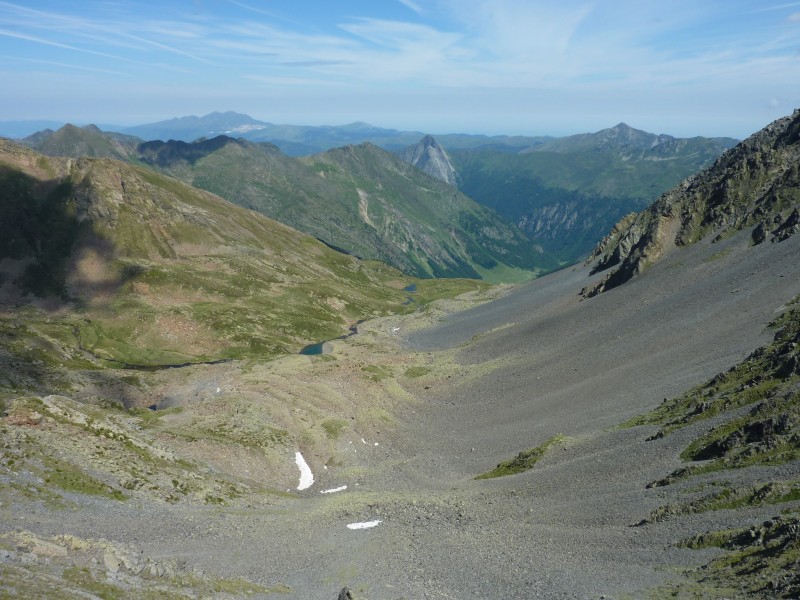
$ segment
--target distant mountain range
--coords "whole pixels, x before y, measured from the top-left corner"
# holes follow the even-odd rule
[[[359,123],[338,127],[274,126],[236,112],[184,117],[109,133],[92,126],[43,130],[21,141],[38,151],[51,156],[108,157],[144,164],[308,232],[334,247],[362,256],[383,260],[407,272],[422,275],[486,276],[486,264],[540,271],[575,262],[586,256],[600,239],[625,214],[642,209],[669,188],[709,164],[736,141],[726,138],[677,138],[640,131],[623,124],[598,132],[561,138],[447,135],[435,138],[418,132],[402,132]],[[438,217],[419,210],[420,190],[437,188],[433,196],[452,195],[452,190],[419,180],[418,172],[405,169],[387,156],[376,157],[385,150],[393,151],[401,160],[463,192],[455,196],[465,207],[470,197],[517,227],[514,233],[493,214],[482,212],[486,231],[497,231],[499,238],[474,244],[464,232],[464,223],[437,208]],[[314,171],[314,164],[349,155],[339,152],[324,156],[335,147],[354,144],[376,169],[357,184]],[[389,172],[395,181],[389,202],[403,218],[389,218],[384,210],[388,195],[372,193],[372,200],[356,199]],[[361,209],[365,201],[372,211],[380,210],[386,221],[380,224]],[[306,154],[316,149],[316,155],[292,158],[287,153]],[[452,203],[438,200],[428,203],[439,208]],[[529,250],[522,252],[520,239],[526,238]],[[410,177],[415,183],[404,188],[400,183]],[[454,237],[444,232],[460,232]]]
[[[730,138],[676,138],[639,131],[623,123],[598,132],[545,141],[515,154],[497,150],[448,150],[458,177],[461,191],[514,222],[548,253],[565,262],[572,262],[586,255],[602,235],[627,213],[643,209],[659,195],[711,163],[737,141]]]
[[[551,270],[556,264],[535,250],[524,234],[495,213],[479,205],[448,185],[423,173],[389,153],[371,144],[344,147],[302,159],[287,157],[274,146],[220,137],[192,143],[153,141],[141,145],[139,159],[154,168],[307,232],[333,246],[366,258],[382,260],[408,273],[419,276],[474,277],[488,276],[496,268]]]
[[[304,156],[347,145],[369,142],[388,150],[398,150],[418,142],[426,133],[417,131],[404,131],[378,127],[362,122],[358,122],[337,126],[317,126],[281,125],[257,120],[245,114],[229,111],[225,112],[214,112],[204,116],[185,116],[154,123],[128,127],[113,125],[100,125],[104,131],[135,136],[143,140],[182,141],[188,142],[224,135],[256,142],[270,142],[290,156]],[[521,150],[552,138],[545,136],[494,136],[463,134],[446,134],[437,136],[440,142],[451,148],[497,147],[508,149]],[[22,139],[44,129],[58,129],[66,123],[51,121],[12,121],[0,123],[0,136],[16,139]]]
[[[57,131],[43,131],[23,141],[32,148],[51,156],[105,156],[144,165],[259,212],[312,235],[332,247],[366,259],[381,260],[409,274],[424,277],[454,277],[518,279],[558,267],[558,263],[541,253],[516,226],[447,185],[372,144],[348,146],[305,158],[288,157],[273,145],[222,136],[192,142],[155,140],[147,143],[121,133],[105,134],[92,125],[80,128],[68,125]]]

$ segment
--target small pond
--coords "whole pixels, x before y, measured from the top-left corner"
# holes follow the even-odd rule
[[[300,355],[320,355],[330,353],[332,350],[332,345],[327,341],[313,344],[306,346],[300,350]]]
[[[331,353],[333,350],[332,340],[329,340],[320,342],[306,346],[300,350],[299,354],[304,355],[322,355]],[[349,327],[349,333],[334,339],[340,340],[344,340],[358,333],[358,325],[364,322],[364,320],[360,320]]]

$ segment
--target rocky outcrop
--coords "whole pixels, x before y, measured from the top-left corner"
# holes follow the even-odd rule
[[[446,152],[431,135],[426,135],[420,142],[397,153],[400,159],[413,165],[419,169],[435,178],[454,186],[457,184],[456,172]]]
[[[709,168],[690,178],[663,195],[647,209],[632,219],[628,217],[598,245],[588,260],[595,261],[594,273],[615,267],[602,282],[584,291],[585,296],[591,296],[624,283],[658,260],[672,247],[692,244],[713,234],[715,240],[729,233],[754,226],[754,243],[760,243],[768,239],[778,242],[788,237],[800,229],[800,214],[796,214],[800,201],[800,109],[792,115],[779,119],[724,154]]]
[[[715,531],[697,535],[685,541],[683,545],[689,548],[701,548],[716,547],[728,552],[707,565],[687,574],[692,575],[710,589],[730,586],[734,580],[741,597],[764,599],[800,597],[800,574],[798,553],[800,549],[800,518],[775,516],[759,525],[721,532]]]

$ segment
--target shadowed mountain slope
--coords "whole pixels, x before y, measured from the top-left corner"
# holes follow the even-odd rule
[[[710,167],[666,193],[641,214],[626,217],[596,248],[591,258],[599,258],[595,271],[611,270],[604,280],[586,292],[591,295],[616,287],[643,271],[675,247],[690,244],[710,236],[717,240],[743,228],[753,227],[753,243],[782,241],[800,229],[800,110],[792,115],[779,119],[726,153]]]
[[[182,363],[248,356],[270,356],[295,351],[305,344],[339,336],[356,320],[393,310],[405,310],[406,294],[386,283],[398,279],[399,272],[379,264],[369,264],[330,249],[314,239],[277,222],[152,171],[111,160],[47,158],[12,143],[0,142],[0,184],[2,188],[2,290],[4,302],[30,303],[29,294],[52,298],[41,302],[75,308],[66,312],[65,331],[75,326],[76,345],[103,359],[134,364]]]

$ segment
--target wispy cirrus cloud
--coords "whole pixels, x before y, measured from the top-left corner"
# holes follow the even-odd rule
[[[167,36],[176,37],[170,30],[185,31],[180,37],[187,37],[184,27],[170,27],[165,25],[149,24],[144,27],[134,22],[126,23],[107,20],[94,20],[56,12],[39,10],[7,2],[0,1],[0,9],[5,9],[7,13],[1,22],[9,23],[22,30],[41,31],[40,35],[27,34],[27,39],[52,46],[58,46],[69,50],[102,56],[113,59],[134,62],[131,58],[78,46],[82,42],[100,42],[103,46],[135,50],[147,46],[163,51],[170,52],[204,63],[209,63],[206,59],[178,47],[144,37],[132,32],[144,29]],[[69,39],[70,43],[44,38],[45,33],[53,36]],[[193,37],[199,38],[205,33],[195,29]]]
[[[66,44],[19,32],[11,31],[0,29],[0,36],[18,39],[43,45],[97,56],[130,62],[136,62],[121,56]]]
[[[420,15],[424,13],[423,8],[417,3],[411,0],[398,0],[399,3],[405,6],[414,12]]]
[[[404,0],[382,3],[359,3],[360,13],[350,3],[321,3],[311,12],[300,3],[262,3],[251,0],[222,0],[188,3],[141,3],[125,0],[61,3],[43,0],[24,4],[19,0],[0,0],[0,52],[15,59],[4,64],[4,77],[11,91],[29,86],[34,64],[85,70],[84,82],[96,75],[98,98],[107,94],[103,74],[126,74],[141,85],[130,88],[196,96],[249,98],[262,94],[293,96],[293,107],[311,105],[330,96],[344,98],[342,111],[387,106],[402,96],[397,112],[408,111],[412,98],[437,99],[422,104],[459,104],[493,98],[488,112],[505,105],[509,114],[581,106],[586,113],[599,110],[590,99],[605,98],[622,106],[655,106],[668,96],[675,107],[697,104],[700,97],[710,106],[720,98],[764,97],[763,103],[800,101],[792,85],[798,71],[800,1],[703,0],[614,0],[563,0],[544,2],[521,0]],[[0,107],[11,103],[0,98]]]
[[[98,73],[103,73],[122,76],[127,76],[125,72],[101,68],[67,63],[50,60],[46,60],[31,58],[24,58],[9,56],[0,56],[0,59],[7,61],[17,61],[27,63],[39,64],[52,66],[56,66],[62,68],[74,69]]]

